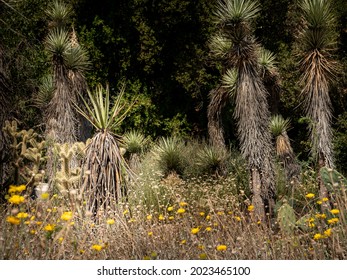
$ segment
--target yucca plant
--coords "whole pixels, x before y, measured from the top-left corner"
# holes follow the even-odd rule
[[[197,161],[196,163],[202,171],[203,173],[214,174],[219,174],[217,175],[225,174],[226,168],[226,164],[229,157],[228,154],[224,148],[216,147],[217,146],[205,145],[201,150],[197,152]]]
[[[139,166],[140,160],[140,155],[148,148],[149,142],[149,138],[140,132],[136,130],[132,130],[127,132],[126,132],[123,137],[123,141],[125,150],[125,156],[128,160],[130,168],[134,170]]]
[[[130,171],[120,151],[119,142],[120,138],[111,132],[119,125],[124,119],[129,109],[122,103],[122,99],[124,92],[124,87],[122,87],[113,104],[111,107],[110,98],[109,87],[104,88],[100,84],[93,92],[88,91],[88,95],[90,104],[82,97],[81,98],[85,106],[85,111],[78,107],[77,109],[96,129],[96,133],[92,138],[86,148],[82,171],[83,172],[81,186],[87,200],[87,208],[95,214],[100,210],[105,210],[121,200],[126,194],[126,181],[124,176],[128,175]]]
[[[251,183],[253,195],[252,202],[255,207],[255,214],[261,219],[265,219],[265,205],[273,208],[275,192],[273,164],[271,150],[271,135],[269,130],[270,114],[267,102],[267,97],[268,93],[264,85],[261,74],[259,58],[260,46],[256,41],[252,31],[252,25],[260,10],[260,6],[258,1],[245,0],[227,0],[218,2],[217,8],[215,14],[215,21],[223,35],[230,40],[230,48],[225,56],[227,59],[224,63],[225,68],[223,80],[223,85],[234,99],[235,105],[235,111],[234,116],[237,120],[240,145],[242,155],[247,161],[251,176]],[[223,46],[217,47],[217,53],[224,49],[226,44],[222,41]],[[228,72],[227,69],[235,69]]]
[[[294,179],[296,179],[300,172],[300,167],[296,161],[295,155],[291,146],[289,138],[287,132],[290,128],[290,119],[285,119],[280,115],[276,115],[272,117],[270,125],[270,129],[275,139],[276,147],[276,153],[281,163],[282,163],[286,173],[287,181],[291,181]]]
[[[331,101],[329,95],[329,84],[337,70],[337,66],[336,62],[332,57],[332,52],[335,46],[337,37],[334,30],[335,20],[331,1],[325,0],[303,0],[300,6],[304,23],[300,38],[300,42],[298,47],[301,60],[300,65],[302,74],[301,77],[302,93],[305,97],[305,106],[307,117],[311,120],[309,126],[309,130],[312,146],[311,152],[313,156],[317,161],[320,168],[324,166],[332,169],[334,165],[332,146],[332,129],[331,125],[332,111]],[[320,194],[323,198],[328,195],[327,191],[323,183],[321,183]]]
[[[159,169],[165,177],[171,173],[175,173],[179,175],[183,174],[185,161],[184,156],[184,144],[182,140],[174,136],[170,137],[160,138],[157,143],[154,147],[152,152],[157,161]]]

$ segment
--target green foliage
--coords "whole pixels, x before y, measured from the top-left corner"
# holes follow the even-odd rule
[[[272,134],[276,137],[287,132],[289,130],[290,126],[290,121],[289,119],[285,119],[280,115],[276,115],[272,117],[270,125],[270,129]]]
[[[170,137],[160,138],[157,143],[154,147],[152,152],[157,161],[159,168],[164,176],[174,172],[178,174],[183,174],[184,169],[185,165],[184,144],[182,140],[174,136]]]
[[[4,131],[10,138],[13,157],[11,163],[14,169],[13,182],[16,183],[21,182],[30,183],[34,187],[43,181],[44,177],[43,167],[46,159],[44,155],[46,148],[46,142],[42,140],[41,142],[37,133],[32,129],[28,130],[21,130],[19,131],[17,122],[15,121],[10,122],[6,120],[5,124]]]
[[[229,160],[229,155],[225,149],[213,146],[211,146],[205,145],[201,150],[197,151],[197,161],[196,163],[202,171],[202,173],[214,174],[218,173],[222,173],[226,170],[227,162],[228,158]]]
[[[296,222],[296,218],[294,210],[285,200],[283,204],[278,210],[277,215],[277,221],[279,225],[282,232],[287,235],[292,235],[294,232]]]
[[[123,140],[125,148],[127,153],[132,154],[140,154],[148,148],[149,142],[149,138],[144,136],[141,132],[134,130],[133,130],[126,132],[123,136]]]
[[[124,109],[124,105],[122,103],[122,97],[124,93],[124,85],[121,89],[119,94],[115,100],[113,106],[111,106],[110,101],[110,96],[108,84],[105,89],[100,85],[96,87],[95,92],[88,91],[88,95],[91,106],[88,103],[82,96],[80,96],[85,105],[86,111],[85,112],[75,104],[77,111],[86,118],[93,126],[99,130],[107,130],[109,131],[120,125],[126,116],[129,108]]]
[[[343,188],[347,188],[347,181],[346,179],[342,174],[335,170],[326,167],[322,167],[320,170],[320,175],[322,179],[322,180],[330,193],[335,193],[333,194],[339,193]]]

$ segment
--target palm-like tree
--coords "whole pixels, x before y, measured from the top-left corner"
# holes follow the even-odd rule
[[[81,140],[80,133],[85,126],[77,125],[80,123],[84,124],[77,114],[73,105],[78,99],[79,94],[86,92],[87,87],[83,73],[89,66],[88,56],[86,52],[78,43],[74,29],[70,35],[67,26],[68,20],[72,9],[61,1],[55,0],[46,12],[51,21],[50,26],[51,28],[46,40],[46,48],[51,59],[52,65],[52,79],[46,78],[37,99],[42,105],[43,105],[46,121],[46,139],[48,143],[72,143],[77,140]],[[52,149],[48,149],[48,158],[47,165],[48,175],[50,176],[53,170],[54,160]],[[47,99],[49,100],[48,104],[42,104]]]
[[[267,97],[268,93],[263,83],[261,75],[259,60],[261,48],[255,39],[252,33],[252,22],[260,10],[258,1],[244,0],[227,0],[225,1],[219,1],[216,12],[216,22],[222,32],[221,39],[214,41],[221,42],[220,47],[215,49],[217,53],[221,53],[225,50],[228,51],[222,55],[227,59],[225,64],[229,71],[226,71],[223,77],[224,85],[235,100],[235,111],[234,115],[238,124],[238,133],[242,155],[247,160],[251,176],[251,186],[253,194],[252,203],[254,204],[258,218],[265,219],[265,210],[264,205],[267,204],[271,207],[273,206],[275,193],[271,141],[271,137],[269,129],[270,117],[267,101]],[[236,74],[232,74],[234,70]]]
[[[126,183],[124,176],[130,172],[120,150],[119,143],[120,138],[113,134],[112,130],[122,122],[130,108],[126,109],[121,103],[122,98],[124,91],[124,86],[117,97],[113,106],[110,105],[110,96],[108,87],[104,88],[98,85],[94,93],[88,91],[89,100],[91,105],[82,97],[80,98],[84,101],[85,111],[78,107],[77,110],[95,127],[97,131],[87,146],[82,171],[82,191],[85,195],[87,200],[87,210],[91,211],[96,215],[99,210],[103,211],[115,204],[127,193],[125,188]]]
[[[303,0],[301,4],[301,8],[303,16],[304,26],[301,33],[299,49],[301,56],[300,64],[302,73],[301,77],[302,91],[305,97],[306,114],[310,121],[309,131],[312,145],[311,153],[317,159],[319,167],[326,166],[332,168],[334,164],[332,148],[332,130],[331,126],[332,110],[331,101],[329,95],[329,83],[333,77],[336,70],[336,63],[331,55],[336,42],[336,38],[334,30],[334,23],[335,19],[332,10],[331,1],[325,0]],[[327,191],[322,182],[320,192],[321,196],[327,196]]]

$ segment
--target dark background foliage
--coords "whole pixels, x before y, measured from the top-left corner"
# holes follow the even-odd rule
[[[216,86],[220,78],[220,67],[209,55],[207,41],[214,30],[213,19],[215,0],[71,0],[66,2],[72,4],[74,12],[72,20],[80,42],[89,52],[92,67],[87,76],[88,84],[92,88],[98,83],[109,83],[114,95],[122,82],[126,82],[126,97],[129,101],[136,97],[136,102],[119,132],[132,128],[140,129],[147,135],[154,137],[173,133],[188,137],[195,136],[207,138],[207,123],[206,112],[209,91]],[[44,12],[49,2],[37,0],[13,1],[0,1],[0,41],[4,51],[2,60],[6,66],[11,92],[5,96],[10,105],[6,118],[16,118],[22,127],[42,127],[41,111],[33,106],[32,97],[38,89],[40,78],[50,69],[44,48],[44,40],[47,33],[47,19]],[[276,54],[281,77],[282,92],[278,104],[278,110],[283,116],[291,119],[292,128],[289,132],[295,153],[303,160],[309,160],[309,145],[303,109],[301,103],[298,69],[294,43],[300,24],[296,0],[261,0],[262,10],[255,27],[257,39],[268,49]],[[346,0],[334,0],[338,19],[337,30],[339,38],[335,53],[341,67],[331,91],[334,110],[333,125],[336,133],[334,139],[338,168],[346,173],[347,137],[346,97],[347,91],[347,4]],[[226,139],[236,146],[235,125],[232,116],[233,106],[231,103],[224,113]]]

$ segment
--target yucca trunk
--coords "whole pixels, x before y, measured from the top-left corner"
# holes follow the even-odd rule
[[[87,210],[92,212],[94,215],[98,215],[100,211],[106,211],[110,208],[111,210],[115,204],[126,194],[125,186],[122,177],[123,166],[124,159],[122,158],[120,150],[115,137],[106,130],[102,131],[99,131],[91,140],[86,149],[85,160],[83,164],[82,185],[82,189],[85,195],[87,203]]]
[[[271,137],[269,129],[270,115],[267,103],[267,93],[261,81],[257,71],[257,65],[255,61],[249,60],[239,64],[238,75],[236,101],[235,116],[238,121],[238,133],[240,141],[241,152],[243,156],[248,162],[248,166],[251,172],[251,183],[253,195],[252,202],[255,207],[255,214],[261,219],[265,218],[264,206],[271,207],[267,211],[271,211],[274,204],[275,190],[271,146]]]
[[[219,85],[216,89],[211,90],[209,94],[210,102],[208,106],[208,115],[207,113],[208,121],[208,128],[209,138],[212,146],[219,147],[223,149],[226,149],[225,141],[224,136],[224,131],[222,123],[222,116],[221,118],[222,111],[229,99],[229,94],[227,90],[223,86]]]

